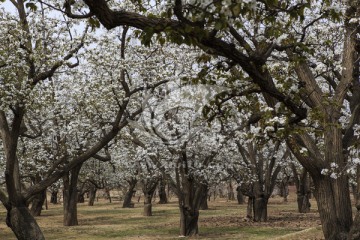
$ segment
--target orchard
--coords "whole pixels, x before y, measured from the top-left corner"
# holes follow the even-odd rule
[[[199,221],[213,195],[233,201],[236,194],[240,209],[246,207],[246,220],[265,225],[269,219],[268,205],[274,195],[281,194],[286,205],[289,186],[295,187],[297,211],[304,214],[316,211],[319,215],[323,238],[332,240],[360,238],[360,1],[260,0],[0,0],[0,200],[6,212],[5,221],[17,239],[26,240],[47,238],[36,219],[44,210],[49,194],[52,204],[63,204],[63,225],[67,227],[79,225],[77,204],[87,200],[90,209],[101,193],[111,202],[117,197],[125,208],[133,208],[143,198],[143,218],[153,218],[154,196],[159,195],[159,204],[167,204],[172,194],[177,203],[180,236],[188,237],[201,236]],[[316,204],[309,204],[311,196]]]

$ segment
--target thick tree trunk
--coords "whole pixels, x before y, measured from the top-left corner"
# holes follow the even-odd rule
[[[348,240],[356,240],[360,239],[360,200],[359,196],[360,190],[360,167],[358,164],[357,169],[357,186],[355,187],[353,187],[353,192],[356,202],[356,211],[354,221],[352,225],[349,233]]]
[[[77,191],[77,203],[84,203],[85,201],[85,193],[87,192],[83,192]]]
[[[46,190],[44,190],[44,191],[36,195],[33,199],[31,205],[30,211],[33,216],[40,216],[41,214],[42,209],[44,202],[46,198]]]
[[[253,197],[248,196],[250,197],[248,197],[247,208],[247,215],[246,217],[250,219],[254,218],[253,217],[253,201],[254,203]]]
[[[6,221],[8,226],[10,227],[16,236],[18,240],[44,240],[45,238],[41,230],[33,216],[31,214],[29,210],[26,206],[22,206],[20,207],[12,207],[9,211],[8,209],[7,217]]]
[[[298,211],[301,213],[306,213],[310,212],[310,209],[311,205],[309,200],[311,192],[310,194],[309,180],[308,173],[305,169],[302,174],[299,177],[298,183],[299,181],[299,183],[297,187],[297,195]]]
[[[166,185],[164,180],[162,179],[160,179],[159,186],[159,199],[160,199],[158,203],[160,204],[164,204],[168,203],[168,201],[166,191]]]
[[[204,189],[202,193],[202,197],[200,207],[201,210],[207,210],[209,209],[208,204],[208,195],[209,189],[206,185],[206,187],[204,187]]]
[[[191,210],[184,207],[180,207],[180,235],[183,236],[194,236],[198,234],[198,225],[199,211],[197,210]]]
[[[55,204],[59,203],[58,202],[58,191],[53,191],[52,190],[51,195],[50,203]]]
[[[80,165],[73,168],[68,175],[64,176],[63,180],[64,186],[64,192],[63,196],[64,200],[63,206],[64,210],[64,226],[73,226],[78,225],[77,212],[78,193],[77,186],[78,178],[82,165]]]
[[[253,218],[255,222],[266,222],[267,220],[267,207],[268,199],[263,195],[259,195],[261,196],[256,196],[253,200],[253,206],[254,218]]]
[[[146,216],[152,216],[152,205],[151,201],[150,203],[146,200],[144,200],[144,210],[143,215]],[[146,196],[145,199],[147,199]]]
[[[228,200],[233,201],[231,200],[235,200],[235,197],[232,184],[232,183],[231,179],[228,183]]]
[[[129,188],[124,197],[123,206],[121,207],[126,208],[133,208],[134,206],[134,205],[131,201],[133,196],[136,191],[134,190],[137,182],[137,180],[135,179],[130,180],[132,181],[128,181],[129,185]]]
[[[337,179],[332,179],[328,176],[322,176],[317,179],[313,179],[315,187],[314,195],[316,199],[318,204],[318,208],[322,225],[324,235],[325,239],[334,240],[339,240],[346,239],[349,232],[352,224],[351,209],[351,205],[349,195],[349,188],[346,176],[341,176]]]
[[[154,192],[150,193],[152,192],[145,192],[144,195],[144,210],[143,215],[146,216],[152,216],[152,200],[153,194]]]
[[[310,209],[311,205],[309,199],[309,195],[307,194],[299,194],[298,192],[297,199],[298,209],[299,213],[306,213],[310,212]]]
[[[88,204],[89,206],[93,206],[95,201],[97,189],[95,186],[91,186],[89,190],[89,200]]]
[[[146,216],[152,216],[152,200],[156,191],[157,186],[159,182],[159,178],[155,177],[155,178],[145,180],[144,182],[143,180],[143,184],[144,202],[144,210],[143,215]]]

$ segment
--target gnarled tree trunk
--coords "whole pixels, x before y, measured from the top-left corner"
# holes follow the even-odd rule
[[[158,203],[160,204],[164,204],[168,203],[168,200],[166,192],[166,184],[164,178],[161,178],[159,182],[159,199],[160,199]]]
[[[46,198],[46,188],[45,190],[38,194],[32,199],[30,211],[33,216],[40,216],[41,214],[42,209],[44,202]]]
[[[152,216],[152,199],[156,189],[159,180],[156,176],[155,178],[148,179],[144,181],[143,182],[144,203],[144,210],[143,215],[146,216]]]
[[[267,210],[268,198],[263,194],[262,194],[255,196],[253,199],[253,213],[254,211],[253,220],[256,222],[263,222],[267,221]]]
[[[194,236],[198,234],[198,226],[199,210],[186,208],[187,207],[180,207],[180,235],[183,236]]]
[[[78,193],[77,186],[78,178],[82,165],[78,165],[80,166],[77,166],[73,169],[67,175],[63,177],[64,191],[63,195],[64,201],[63,205],[64,211],[64,226],[73,226],[78,225],[77,212]]]
[[[51,194],[50,203],[55,204],[59,203],[58,202],[58,191],[57,190],[55,191],[51,191]]]
[[[131,200],[133,196],[136,191],[134,190],[136,186],[137,180],[134,178],[129,181],[128,180],[129,187],[124,197],[124,199],[122,207],[125,208],[133,208],[134,206],[134,205],[131,201]]]
[[[19,206],[17,207],[13,206],[8,210],[6,222],[7,224],[12,230],[16,236],[18,240],[45,240],[45,238],[39,226],[27,207],[24,204],[23,206]]]
[[[92,183],[89,189],[89,200],[88,204],[89,206],[93,206],[95,201],[97,189],[96,186],[95,187]]]

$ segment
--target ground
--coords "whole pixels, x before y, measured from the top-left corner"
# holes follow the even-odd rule
[[[102,198],[91,207],[84,204],[79,204],[78,214],[79,220],[79,226],[67,227],[62,226],[62,204],[49,204],[49,209],[42,212],[42,216],[36,218],[43,231],[46,239],[68,239],[85,240],[126,239],[130,240],[137,239],[151,240],[156,239],[179,239],[179,214],[175,197],[167,205],[153,204],[153,216],[149,217],[142,216],[142,203],[135,203],[135,209],[122,209],[119,201],[109,203]],[[314,200],[311,201],[312,209],[310,213],[306,214],[297,213],[295,198],[295,194],[291,194],[288,202],[284,203],[282,198],[276,197],[270,199],[268,211],[269,221],[265,223],[256,223],[245,219],[246,205],[239,205],[234,201],[218,198],[209,202],[210,210],[200,211],[199,226],[199,236],[192,239],[252,239],[256,240],[265,239],[289,239],[293,240],[318,239],[324,239],[319,218]],[[9,240],[16,239],[12,232],[5,224],[5,209],[0,208],[0,239]]]

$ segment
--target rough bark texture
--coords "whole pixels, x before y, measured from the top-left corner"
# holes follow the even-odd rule
[[[267,210],[268,198],[262,195],[258,196],[257,195],[254,199],[253,197],[253,212],[254,210],[253,220],[256,222],[263,222],[267,221]]]
[[[246,217],[249,219],[253,219],[253,201],[254,203],[253,197],[248,196],[250,197],[248,197],[247,208],[247,213]]]
[[[353,189],[354,193],[353,191],[354,196],[356,196],[356,210],[354,222],[349,233],[348,240],[356,240],[360,239],[360,200],[359,196],[360,190],[360,167],[358,164],[357,169],[357,186],[354,188]]]
[[[44,203],[46,199],[46,190],[45,190],[41,193],[36,195],[33,200],[32,199],[30,211],[33,216],[40,216],[43,208]]]
[[[297,191],[297,199],[298,209],[299,213],[306,213],[310,212],[310,209],[311,205],[309,200],[310,200],[311,191],[310,190],[310,180],[308,174],[308,173],[304,168],[302,174],[298,174],[297,168],[294,164],[290,164],[293,172],[294,180]]]
[[[129,187],[126,193],[125,194],[123,203],[122,207],[125,208],[132,208],[134,207],[134,203],[131,202],[133,196],[136,191],[134,190],[136,185],[137,181],[136,179],[130,179],[132,180],[128,181]]]
[[[51,194],[50,203],[55,204],[59,203],[58,202],[58,191],[56,190],[57,191],[52,191]]]
[[[188,209],[183,207],[180,207],[180,236],[194,236],[198,234],[198,225],[199,211],[197,210]]]
[[[91,187],[90,185],[89,192],[89,200],[88,204],[89,206],[93,206],[95,201],[97,189],[96,187],[92,185]]]
[[[233,189],[232,181],[230,180],[229,179],[228,186],[228,200],[233,201],[231,200],[235,200],[235,197]]]
[[[20,207],[13,207],[8,211],[7,220],[7,224],[12,230],[16,236],[18,240],[44,240],[45,238],[42,233],[42,232],[34,218],[29,211],[28,207],[22,206]]]
[[[160,199],[158,203],[160,204],[164,204],[168,203],[168,201],[166,191],[166,184],[163,178],[161,178],[159,184],[159,192],[158,190],[159,195],[159,199]]]
[[[69,174],[63,178],[64,188],[63,199],[64,199],[63,203],[64,215],[64,226],[73,226],[78,225],[77,212],[78,193],[77,186],[78,178],[82,165],[80,165],[71,170]]]
[[[245,202],[244,196],[241,190],[241,188],[239,185],[236,189],[237,193],[237,198],[238,204],[244,204]]]

